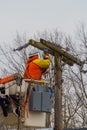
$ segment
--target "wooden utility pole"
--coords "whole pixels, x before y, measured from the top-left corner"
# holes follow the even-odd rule
[[[54,126],[55,130],[62,130],[63,126],[62,123],[63,125],[62,121],[63,123],[62,118],[62,74],[61,61],[61,57],[60,57],[55,53],[54,61],[55,65],[54,73],[55,77],[55,90],[54,88],[55,92],[54,90],[55,94],[55,100],[54,113],[55,117],[54,115]]]
[[[54,129],[57,130],[63,130],[62,110],[62,71],[61,62],[63,62],[71,66],[75,63],[76,64],[80,66],[84,65],[83,64],[83,62],[82,62],[77,58],[63,50],[62,47],[60,47],[57,45],[48,41],[46,41],[42,39],[40,39],[40,42],[35,41],[31,39],[30,41],[29,39],[29,45],[31,45],[35,47],[36,47],[41,50],[48,49],[48,52],[52,55],[54,56],[55,70],[54,68],[55,84],[55,99],[54,114],[55,112],[54,121]]]

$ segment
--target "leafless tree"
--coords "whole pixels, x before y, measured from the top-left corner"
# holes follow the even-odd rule
[[[80,31],[78,31],[78,35],[79,43],[77,46],[78,40],[76,40],[74,41],[70,36],[66,36],[65,34],[61,32],[56,29],[50,32],[49,34],[49,31],[40,32],[35,34],[34,37],[35,40],[39,40],[41,38],[50,41],[59,46],[63,49],[67,51],[71,54],[80,58],[83,60],[85,59],[85,64],[82,69],[81,67],[75,65],[72,67],[62,62],[62,74],[63,82],[62,86],[63,92],[63,100],[62,104],[63,108],[63,120],[64,128],[68,128],[85,127],[87,126],[87,89],[86,73],[83,73],[85,68],[86,64],[87,40],[87,36],[83,27],[82,25],[82,30],[80,26]],[[8,74],[17,72],[21,74],[23,74],[24,69],[26,60],[27,57],[29,52],[33,50],[29,48],[31,48],[30,46],[27,48],[19,52],[14,52],[13,49],[18,47],[26,43],[26,36],[22,37],[18,35],[17,35],[15,39],[14,38],[14,43],[13,47],[2,48],[2,46],[0,46],[0,53],[3,54],[3,59],[0,59],[0,65],[2,73],[3,76]],[[52,62],[49,72],[50,84],[53,89],[54,89],[55,85],[54,76],[54,58],[55,57],[51,56],[51,60]],[[38,51],[41,53],[41,52],[39,49]],[[53,118],[52,121],[54,121]]]

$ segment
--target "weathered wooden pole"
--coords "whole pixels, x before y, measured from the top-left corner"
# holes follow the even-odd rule
[[[55,91],[54,89],[55,95],[55,102],[54,109],[55,113],[54,118],[54,129],[57,130],[62,130],[63,128],[62,113],[62,73],[61,62],[61,58],[62,57],[58,56],[59,55],[55,53],[54,61],[55,63],[54,76],[55,74]]]

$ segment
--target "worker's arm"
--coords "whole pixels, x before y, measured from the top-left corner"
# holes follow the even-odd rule
[[[34,63],[42,68],[45,68],[43,69],[48,68],[49,68],[50,64],[50,60],[48,59],[37,59],[32,62]]]

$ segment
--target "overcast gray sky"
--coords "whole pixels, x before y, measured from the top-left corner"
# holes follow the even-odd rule
[[[10,43],[15,36],[17,31],[20,35],[21,35],[25,33],[30,36],[31,36],[38,31],[44,31],[45,29],[49,29],[51,30],[57,28],[64,32],[66,32],[72,34],[79,22],[84,22],[87,26],[87,0],[0,0],[0,44],[2,44],[4,42],[8,42]]]

